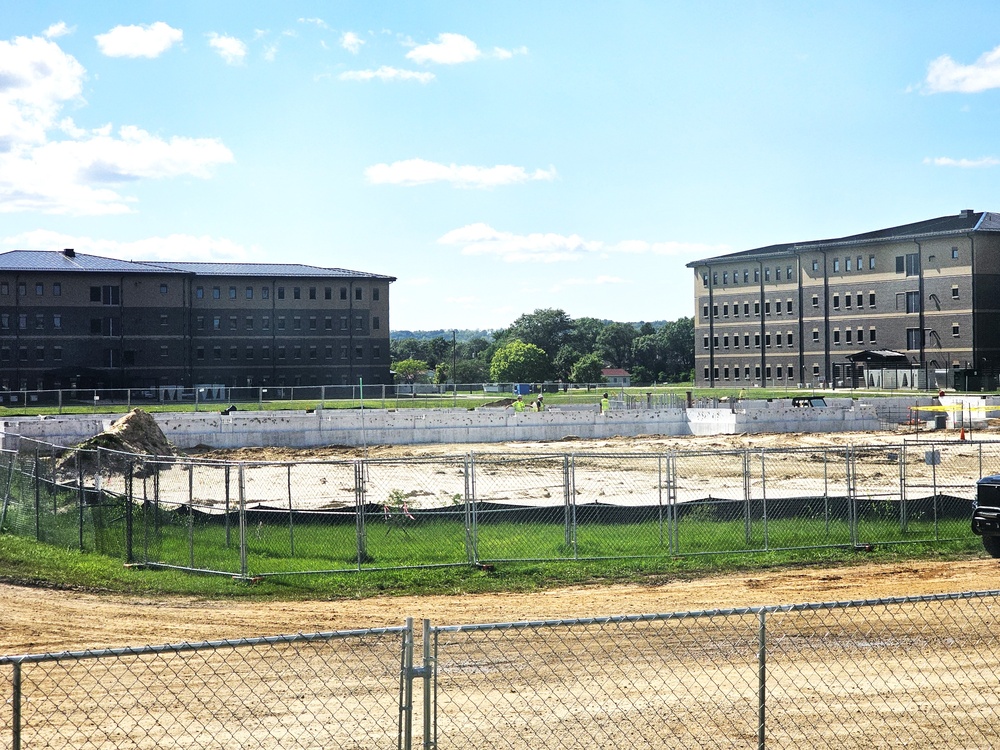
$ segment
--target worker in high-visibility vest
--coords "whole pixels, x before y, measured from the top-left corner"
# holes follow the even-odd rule
[[[609,409],[609,401],[608,394],[606,391],[602,396],[600,404],[601,409],[601,413],[606,414]]]
[[[536,400],[532,405],[532,407],[535,412],[542,412],[544,407],[543,402],[542,395],[539,395]]]
[[[525,405],[523,401],[523,396],[518,395],[517,399],[512,403],[513,410],[516,412],[523,412],[525,408]]]

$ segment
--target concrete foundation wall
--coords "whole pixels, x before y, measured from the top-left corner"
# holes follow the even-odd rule
[[[201,445],[216,448],[235,448],[249,446],[283,447],[354,446],[383,444],[458,443],[497,443],[515,441],[552,441],[570,437],[589,439],[656,434],[671,436],[782,432],[823,432],[875,430],[880,427],[873,406],[846,399],[825,408],[796,408],[786,401],[744,401],[731,407],[617,411],[601,414],[591,409],[550,409],[541,413],[516,413],[491,409],[327,410],[304,412],[163,413],[153,415],[165,436],[182,451]],[[116,416],[53,416],[13,419],[0,422],[2,447],[15,448],[18,435],[60,445],[74,445],[104,430]]]

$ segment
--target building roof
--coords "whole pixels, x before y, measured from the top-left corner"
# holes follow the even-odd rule
[[[1000,214],[991,212],[977,212],[967,209],[956,215],[946,216],[888,228],[837,238],[771,245],[703,259],[686,264],[689,269],[701,264],[727,260],[788,255],[833,247],[864,245],[882,242],[909,241],[937,236],[962,235],[972,232],[1000,232]]]
[[[630,373],[624,369],[618,368],[604,368],[601,372],[602,376],[609,377],[630,377]]]
[[[337,268],[327,268],[298,264],[195,262],[127,261],[80,253],[71,250],[49,251],[14,250],[0,254],[0,272],[28,272],[35,271],[133,273],[180,273],[207,276],[300,277],[377,279],[395,281],[395,277]]]

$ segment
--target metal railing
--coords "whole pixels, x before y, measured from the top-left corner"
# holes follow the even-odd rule
[[[991,747],[997,743],[1000,691],[995,674],[1000,645],[993,634],[1000,591],[985,591],[916,597],[627,616],[433,627],[427,619],[418,633],[409,619],[404,627],[88,651],[0,656],[0,734],[12,749],[58,746],[95,749],[196,747],[507,748],[514,750],[541,748],[838,747]]]

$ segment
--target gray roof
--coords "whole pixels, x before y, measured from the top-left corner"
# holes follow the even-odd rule
[[[209,276],[284,277],[350,278],[377,279],[395,281],[395,277],[336,268],[327,268],[298,264],[195,262],[127,261],[79,253],[68,254],[64,251],[38,251],[17,250],[0,253],[0,272],[56,271],[61,272],[102,272],[127,274],[178,273]]]
[[[991,232],[1000,231],[1000,213],[963,211],[956,215],[946,216],[839,238],[772,245],[693,261],[685,265],[690,268],[700,264],[717,261],[786,255],[831,247],[860,245],[952,235],[962,235],[972,232]]]

